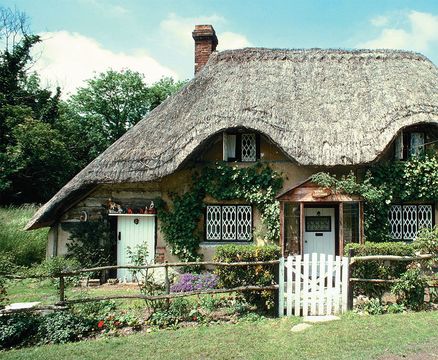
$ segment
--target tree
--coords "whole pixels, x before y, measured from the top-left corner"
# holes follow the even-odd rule
[[[139,121],[151,110],[184,85],[186,82],[177,82],[170,78],[164,78],[149,87],[146,83],[143,75],[135,71],[127,70],[118,72],[113,70],[109,70],[94,77],[86,82],[87,86],[81,88],[71,98],[68,103],[67,115],[64,122],[71,125],[71,136],[76,139],[75,144],[82,143],[91,156],[87,157],[87,162],[93,159],[127,131],[131,127]]]
[[[127,129],[136,124],[149,110],[149,91],[147,86],[144,81],[144,77],[140,73],[129,70],[119,72],[110,70],[87,81],[87,86],[79,89],[76,94],[71,97],[70,104],[72,108],[76,109],[77,113],[82,117],[98,123],[102,132],[107,140],[107,145],[112,143],[125,133]]]
[[[39,78],[36,74],[31,73],[32,59],[30,53],[32,47],[41,40],[38,36],[29,34],[26,16],[21,12],[8,9],[0,8],[0,35],[4,48],[0,52],[0,200],[5,201],[43,201],[53,194],[72,174],[69,165],[71,161],[58,132],[53,127],[59,116],[60,88],[53,94],[49,90],[41,88]]]

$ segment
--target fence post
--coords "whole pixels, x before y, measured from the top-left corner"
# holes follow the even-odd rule
[[[59,281],[59,291],[60,301],[61,303],[65,302],[65,282],[64,278],[62,274],[60,274]]]
[[[285,261],[284,257],[281,257],[279,261],[278,282],[278,316],[283,318],[284,314],[284,275]]]
[[[169,273],[168,266],[168,262],[166,259],[165,264],[165,294],[168,295],[170,294],[170,286]],[[168,309],[170,303],[170,299],[168,298],[166,298],[166,305]]]
[[[349,249],[348,264],[348,291],[347,306],[347,310],[352,310],[353,308],[353,292],[354,282],[351,282],[350,280],[352,276],[352,271],[351,258],[355,256],[355,250],[353,249]]]

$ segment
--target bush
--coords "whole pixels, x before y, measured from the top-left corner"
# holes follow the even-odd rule
[[[35,339],[40,322],[40,318],[41,317],[27,314],[14,314],[8,315],[0,316],[0,349],[4,349],[26,345],[33,343]]]
[[[391,289],[392,292],[400,297],[401,297],[401,303],[407,307],[413,310],[420,310],[424,305],[424,295],[427,284],[426,278],[425,278],[421,269],[417,267],[418,268],[410,268],[400,277],[400,281],[394,284]]]
[[[217,287],[218,282],[218,278],[216,274],[210,273],[196,274],[188,273],[184,273],[186,274],[181,274],[179,278],[177,283],[173,284],[170,288],[171,292],[187,292],[199,290],[209,289],[213,289]]]
[[[60,311],[42,317],[38,330],[38,335],[39,343],[46,344],[66,343],[80,340],[80,339],[93,330],[93,322],[82,317],[73,314],[67,311]]]
[[[17,266],[13,263],[14,259],[12,253],[2,253],[0,256],[0,309],[6,305],[7,301],[7,288],[6,290],[7,279],[5,275],[14,274],[17,270]]]
[[[110,225],[103,214],[99,221],[78,222],[80,223],[69,224],[70,242],[67,243],[68,253],[67,257],[77,260],[83,268],[89,268],[99,266],[111,265],[116,263],[113,250],[116,242],[116,235],[112,230],[111,232]],[[99,273],[93,275],[99,275]]]
[[[182,298],[176,298],[170,302],[168,309],[163,309],[156,311],[152,314],[150,319],[150,323],[159,327],[164,328],[172,326],[176,326],[181,321],[189,320],[192,313],[192,305],[188,299]]]
[[[398,279],[408,268],[409,262],[369,261],[355,263],[352,267],[352,278],[379,279]],[[415,249],[413,245],[400,242],[385,242],[379,243],[367,242],[364,244],[348,244],[345,249],[345,254],[348,254],[350,249],[354,250],[354,256],[381,255],[411,256],[415,255]],[[381,297],[385,291],[390,291],[391,284],[377,284],[356,282],[354,286],[355,295],[363,294],[369,297]]]
[[[215,271],[219,278],[219,287],[232,288],[242,286],[266,286],[275,284],[276,265],[249,265],[251,266],[227,267],[218,267]],[[262,261],[277,260],[280,256],[280,247],[272,245],[266,246],[242,245],[224,245],[217,248],[214,260],[221,262],[241,262]],[[260,310],[264,311],[273,309],[274,305],[274,291],[267,290],[262,292],[248,291],[243,293],[247,302],[256,306]]]
[[[438,226],[435,226],[433,229],[423,228],[418,235],[417,238],[413,244],[418,251],[423,254],[433,254],[434,258],[431,263],[438,262]]]
[[[30,231],[25,231],[24,227],[28,221],[36,211],[38,207],[31,205],[25,205],[18,207],[8,207],[0,208],[0,253],[4,253],[8,252],[13,254],[13,259],[15,264],[21,266],[31,266],[32,264],[39,263],[44,259],[47,242],[48,229],[47,228]]]

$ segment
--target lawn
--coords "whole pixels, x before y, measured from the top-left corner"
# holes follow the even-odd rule
[[[375,359],[385,354],[403,354],[427,343],[438,342],[438,312],[422,312],[405,314],[370,316],[362,316],[347,314],[339,321],[314,325],[303,332],[295,333],[290,331],[291,327],[302,320],[296,318],[268,319],[254,322],[244,321],[237,324],[216,325],[143,333],[122,337],[103,338],[71,344],[46,346],[16,350],[0,353],[0,357],[5,360],[14,359],[55,360],[70,359],[103,359],[107,360],[124,358],[132,359],[278,359]]]
[[[18,281],[9,281],[7,287],[9,303],[40,301],[43,304],[53,304],[60,300],[55,284],[48,280],[43,280],[27,279]],[[84,297],[92,297],[114,295],[140,294],[140,291],[136,285],[105,285],[97,287],[68,287],[65,294],[68,299],[72,299]],[[116,302],[120,307],[124,308],[137,307],[144,304],[144,300],[121,300]]]

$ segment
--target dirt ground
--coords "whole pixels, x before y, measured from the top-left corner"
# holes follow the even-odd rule
[[[402,360],[400,359],[407,360],[438,360],[438,338],[434,338],[434,339],[425,344],[413,346],[404,353],[400,355],[391,354],[387,354],[379,358],[379,360]]]

